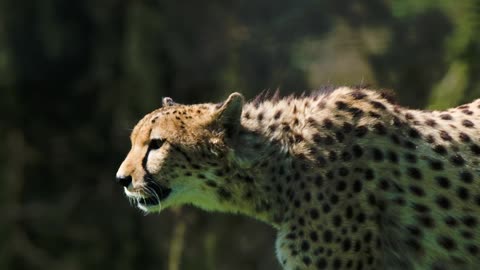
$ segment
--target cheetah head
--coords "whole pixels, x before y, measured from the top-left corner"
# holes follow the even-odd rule
[[[229,142],[238,132],[244,100],[243,96],[237,93],[233,93],[222,104],[208,104],[184,105],[173,102],[171,98],[164,98],[162,107],[148,114],[136,125],[131,134],[131,149],[122,163],[116,175],[117,182],[124,188],[124,192],[132,203],[145,212],[159,211],[172,205],[189,204],[194,204],[208,210],[215,210],[218,206],[218,197],[214,193],[216,188],[222,185],[222,175],[230,166],[232,150],[229,146]]]

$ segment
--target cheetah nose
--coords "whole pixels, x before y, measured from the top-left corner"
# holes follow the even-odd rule
[[[117,176],[116,178],[116,182],[122,186],[124,187],[128,187],[131,183],[132,181],[132,177],[130,176]]]

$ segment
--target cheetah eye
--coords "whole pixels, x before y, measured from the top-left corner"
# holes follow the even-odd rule
[[[154,150],[159,149],[163,144],[165,140],[161,139],[151,139],[149,145],[149,149]]]

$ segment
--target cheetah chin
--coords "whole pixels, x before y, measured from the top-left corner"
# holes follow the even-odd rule
[[[130,191],[125,187],[124,191],[128,199],[134,204],[141,210],[147,213],[150,212],[160,212],[162,207],[162,202],[168,198],[172,192],[172,189],[159,186],[160,185],[153,185],[148,187],[147,195],[143,195]]]

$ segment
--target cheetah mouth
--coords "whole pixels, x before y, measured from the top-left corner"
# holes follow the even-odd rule
[[[155,184],[148,184],[146,189],[145,190],[144,196],[135,199],[138,207],[141,209],[148,210],[148,208],[159,206],[166,198],[168,198],[172,191],[172,189],[153,183]]]

